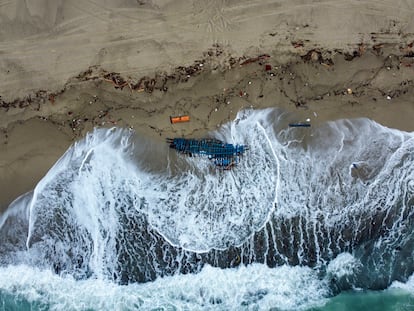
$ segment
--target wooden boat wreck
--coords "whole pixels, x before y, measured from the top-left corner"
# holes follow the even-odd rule
[[[175,139],[168,138],[167,142],[171,148],[177,150],[177,152],[190,156],[204,156],[210,159],[217,166],[224,169],[229,169],[239,163],[239,159],[248,148],[246,145],[235,145],[226,143],[216,139],[201,139],[199,140],[195,139],[173,138]]]

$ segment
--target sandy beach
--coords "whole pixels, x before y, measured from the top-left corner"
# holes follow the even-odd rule
[[[414,4],[408,0],[352,1],[293,1],[157,0],[76,1],[72,0],[17,0],[0,2],[0,214],[16,196],[31,190],[69,146],[95,127],[128,127],[160,141],[168,137],[202,137],[225,122],[232,120],[240,109],[276,107],[292,112],[292,120],[300,122],[310,118],[313,127],[330,120],[366,117],[386,126],[406,131],[414,131]],[[191,122],[171,125],[170,116],[189,115]]]

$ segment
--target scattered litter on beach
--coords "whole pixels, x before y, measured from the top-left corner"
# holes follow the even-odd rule
[[[311,126],[310,122],[306,121],[308,122],[303,122],[289,123],[289,127],[311,127]]]
[[[182,116],[170,116],[170,120],[171,124],[187,122],[191,121],[190,120],[190,116],[186,115]]]

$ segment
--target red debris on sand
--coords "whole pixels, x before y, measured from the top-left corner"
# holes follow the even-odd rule
[[[265,66],[265,70],[268,71],[270,71],[272,68],[270,64],[266,64]]]
[[[49,98],[48,96],[49,101],[53,104],[55,103],[55,98],[54,94],[49,94]]]

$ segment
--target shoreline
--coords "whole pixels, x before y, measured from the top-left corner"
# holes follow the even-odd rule
[[[203,137],[210,131],[235,118],[240,109],[277,107],[293,113],[299,122],[310,119],[313,127],[334,119],[367,117],[385,126],[410,132],[414,131],[414,23],[410,14],[411,7],[403,1],[386,0],[368,4],[353,0],[346,4],[338,0],[303,5],[301,1],[263,3],[259,1],[219,2],[193,1],[190,7],[183,1],[140,1],[141,5],[127,0],[100,7],[91,3],[80,9],[74,0],[65,0],[58,4],[48,0],[36,5],[29,1],[18,0],[0,7],[0,24],[7,30],[0,30],[0,77],[3,82],[0,89],[0,214],[16,196],[31,190],[74,141],[78,140],[95,127],[129,127],[146,136],[162,141],[169,137]],[[171,125],[169,116],[190,115],[190,123]]]
[[[203,137],[210,131],[234,119],[237,112],[247,108],[259,109],[273,107],[281,108],[296,115],[298,123],[310,119],[313,126],[337,119],[367,117],[385,126],[407,131],[414,131],[414,107],[410,100],[414,97],[413,80],[408,79],[414,68],[400,64],[407,61],[404,55],[380,54],[372,48],[350,59],[349,55],[338,51],[334,54],[328,51],[312,50],[288,63],[282,64],[274,61],[271,54],[236,59],[230,56],[224,63],[230,64],[224,68],[217,65],[217,58],[226,53],[218,46],[206,52],[215,56],[197,61],[188,67],[178,67],[170,74],[157,73],[150,77],[135,79],[108,72],[98,67],[90,68],[68,83],[62,91],[52,96],[46,92],[41,96],[18,101],[24,105],[15,104],[3,105],[0,120],[8,125],[2,128],[1,143],[4,147],[1,152],[2,176],[0,187],[9,191],[9,195],[2,196],[0,203],[5,206],[22,193],[32,190],[35,185],[72,143],[80,139],[95,127],[117,126],[134,129],[146,136],[163,141],[168,137]],[[169,118],[175,115],[190,115],[190,122],[172,125]],[[321,54],[334,56],[331,58],[322,58]],[[397,47],[389,47],[392,52]],[[309,57],[314,52],[317,56]],[[414,63],[414,59],[407,58]]]

